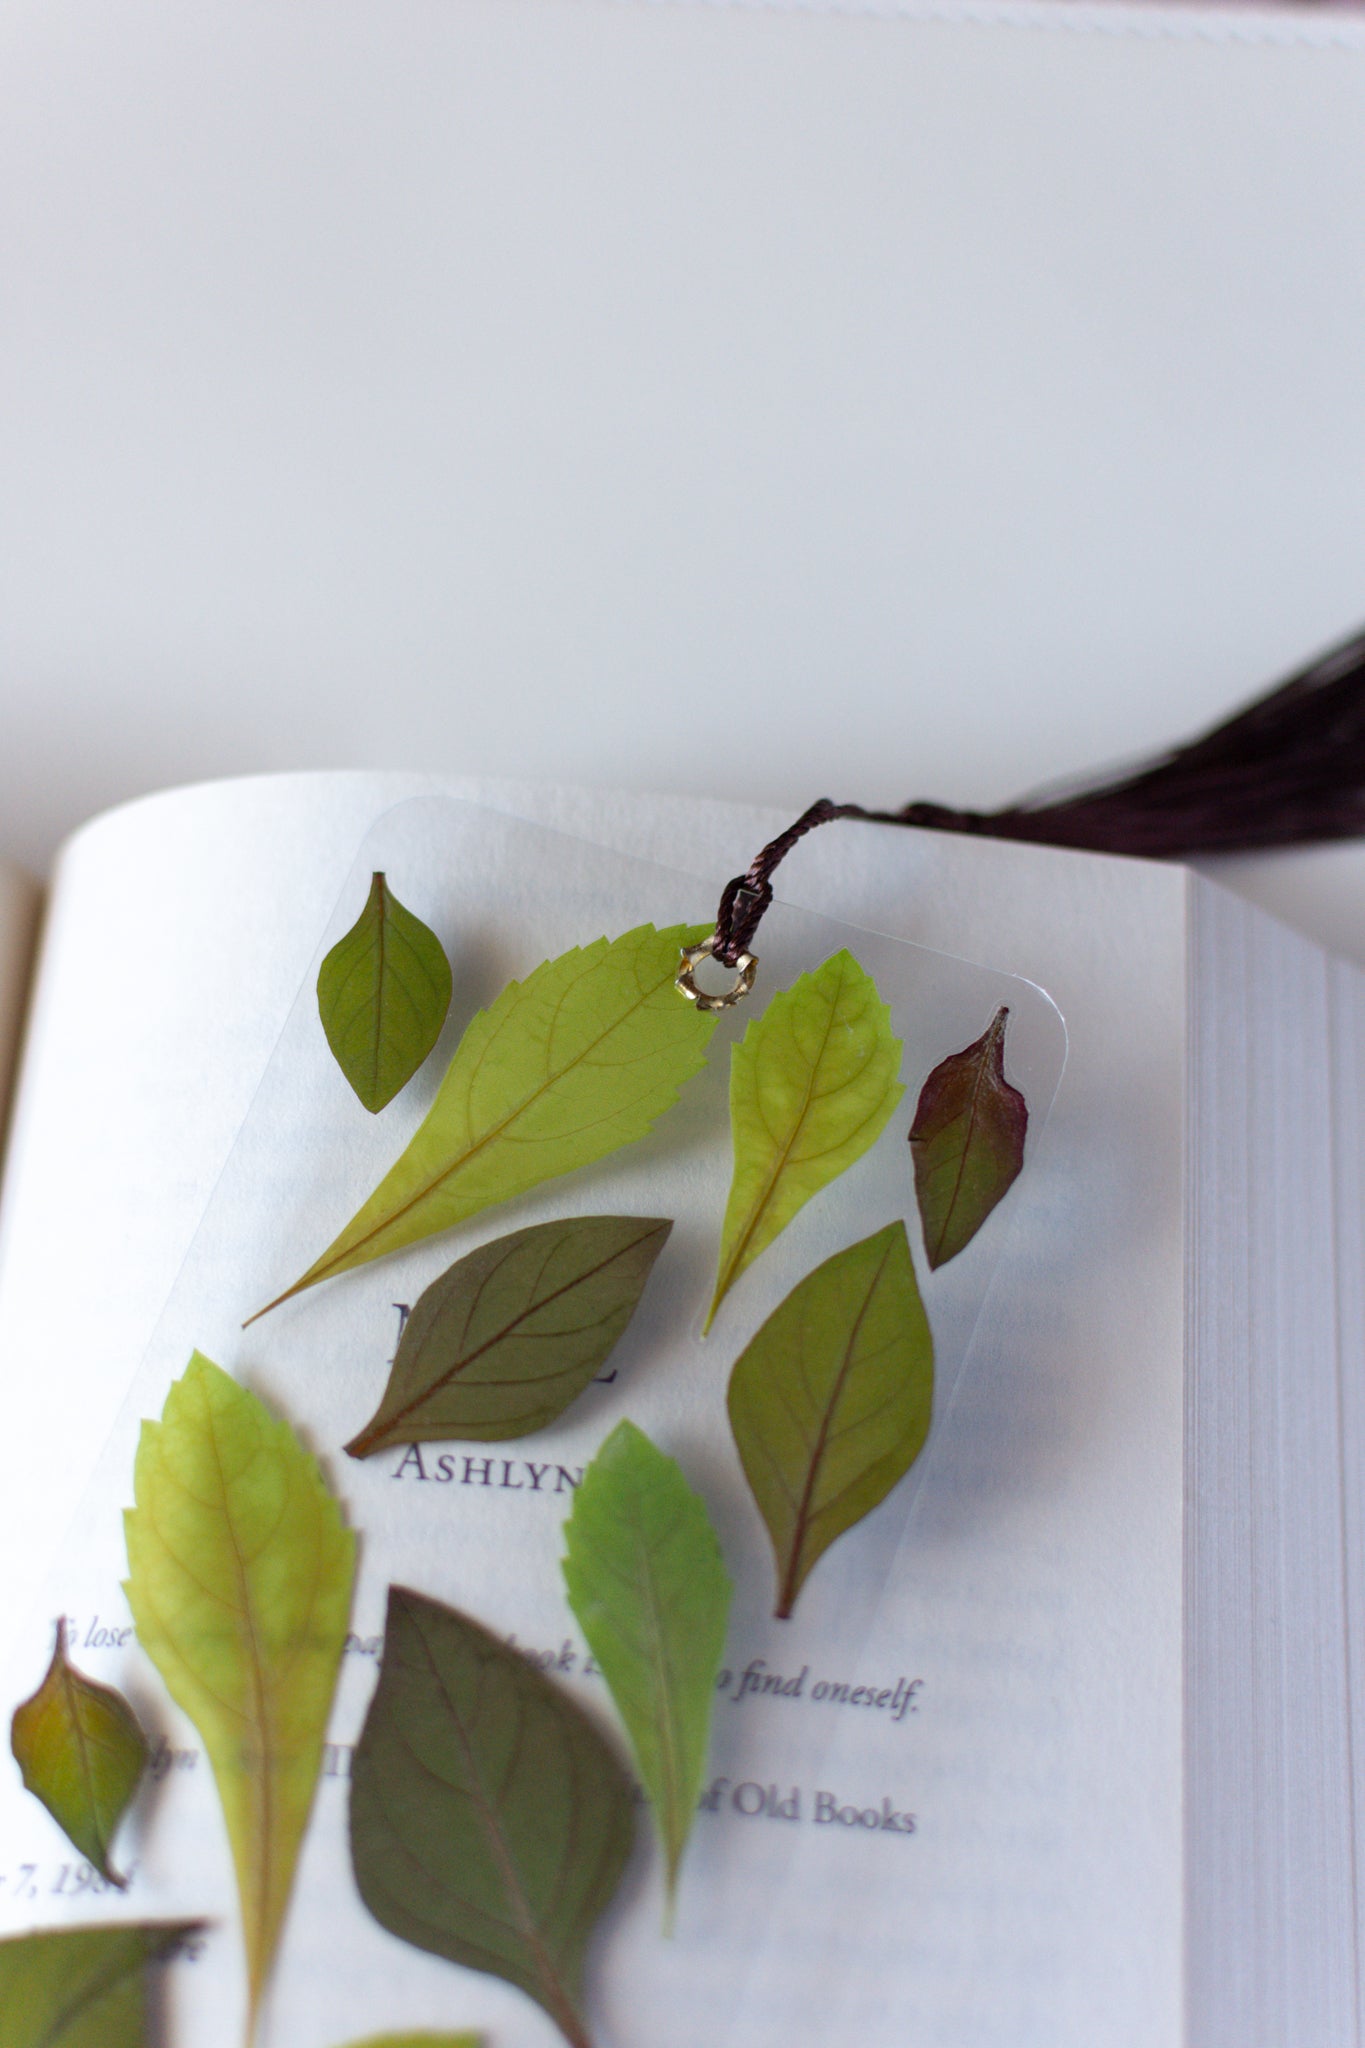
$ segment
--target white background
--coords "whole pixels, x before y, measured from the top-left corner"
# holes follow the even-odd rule
[[[1006,5],[960,17],[603,0],[0,0],[0,851],[44,866],[59,835],[105,803],[172,781],[260,768],[360,765],[520,773],[803,804],[816,796],[985,802],[1176,739],[1365,619],[1365,143],[1365,35],[1352,17]]]

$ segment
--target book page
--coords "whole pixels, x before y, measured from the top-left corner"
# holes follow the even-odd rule
[[[1365,847],[1359,838],[1325,844],[1280,848],[1244,854],[1205,857],[1196,864],[1206,875],[1344,958],[1365,966]]]
[[[41,892],[36,882],[23,870],[7,862],[0,862],[0,1159],[3,1159],[10,1092],[16,1063],[38,925]]]
[[[858,1756],[861,1784],[827,1785],[813,1774],[762,1786],[763,1809],[698,1819],[697,1870],[725,1839],[758,1843],[792,1825],[831,1827],[822,1884],[806,1893],[789,1973],[763,1987],[764,2020],[790,2039],[811,1996],[830,1993],[832,1946],[884,2010],[870,2039],[899,2044],[912,2011],[930,2039],[1173,2044],[1179,2039],[1181,1470],[1179,1131],[1182,957],[1181,877],[1165,871],[890,834],[838,828],[795,885],[839,909],[1064,988],[1073,1064],[1006,1240],[976,1347],[989,1366],[938,1435],[939,1491],[920,1495],[927,1571],[909,1590],[898,1676],[923,1679],[924,1711],[870,1733]],[[65,860],[39,1004],[44,1026],[19,1109],[0,1318],[10,1433],[0,1491],[11,1583],[34,1552],[34,1531],[66,1529],[109,1437],[234,1141],[366,826],[414,780],[338,777],[195,792],[133,808],[82,836]],[[329,2005],[330,1922],[297,1909],[269,2021],[279,2037],[326,2048],[363,2025],[499,2023],[495,2037],[540,2048],[554,2037],[541,2017],[495,1985],[360,1935],[341,2010]],[[605,829],[646,855],[705,846],[715,885],[747,859],[771,821],[693,808],[503,790],[502,802]],[[669,2039],[619,1954],[638,1895],[604,1929],[594,1980],[603,2042]],[[62,1840],[34,1808],[23,1819],[31,1899],[4,1870],[7,1926],[89,1915],[64,1897]],[[849,1958],[871,1849],[914,1852],[896,1868],[908,1913],[905,1933]],[[342,1785],[324,1786],[299,1881],[299,1898],[345,1881],[337,1871]],[[919,1833],[864,1841],[814,1817],[818,1796],[917,1815]],[[80,1654],[95,1676],[111,1675],[126,1617],[82,1612]],[[423,1484],[386,1479],[440,1535],[463,1485]],[[198,1900],[223,1926],[196,1979],[231,1942],[231,1891],[223,1857]],[[92,973],[115,986],[134,962],[139,1001],[92,1017],[79,998]],[[20,1376],[9,1362],[60,1342],[64,1376]],[[217,1823],[203,1778],[183,1837],[211,1844]],[[399,1953],[415,2003],[396,2013],[381,2000]],[[349,1662],[342,1704],[363,1699],[372,1666],[361,1648]],[[737,1963],[734,1913],[705,1935]],[[563,1642],[533,1617],[522,1640],[558,1654]],[[154,894],[155,919],[130,914],[133,880]],[[688,1899],[704,1930],[711,1888],[698,1882]],[[721,1700],[736,1728],[757,1701]],[[252,961],[252,1003],[241,1001],[242,962]],[[808,1818],[783,1816],[795,1791]],[[0,1837],[18,1841],[9,1803]],[[558,1529],[540,1535],[552,1565]],[[375,1327],[376,1364],[391,1335]]]

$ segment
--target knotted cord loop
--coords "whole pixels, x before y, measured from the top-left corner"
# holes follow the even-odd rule
[[[719,902],[712,952],[716,960],[733,969],[749,949],[773,896],[771,873],[803,836],[826,821],[847,818],[1154,858],[1176,858],[1314,843],[1365,834],[1365,631],[1339,644],[1196,739],[1121,773],[1061,790],[1044,791],[993,812],[958,810],[930,802],[913,802],[891,812],[820,798],[757,855],[747,872],[728,881]]]

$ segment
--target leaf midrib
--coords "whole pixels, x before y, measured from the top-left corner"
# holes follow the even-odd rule
[[[790,1158],[791,1152],[809,1113],[817,1074],[829,1045],[839,998],[846,983],[841,975],[839,993],[829,1008],[818,1054],[810,1063],[801,1108],[768,1176],[759,1199],[752,1205],[748,1220],[718,1279],[708,1324],[740,1271],[744,1257]],[[757,1080],[755,1080],[755,1101],[758,1095]]]
[[[112,1878],[109,1868],[110,1839],[106,1836],[95,1790],[94,1775],[85,1728],[81,1716],[74,1672],[67,1659],[65,1621],[59,1622],[58,1671],[63,1700],[73,1731],[80,1775],[90,1810],[91,1820],[103,1874]]]
[[[219,1444],[216,1413],[205,1396],[205,1421],[217,1475],[232,1565],[246,1637],[249,1685],[260,1742],[259,1794],[253,1801],[259,1822],[256,1864],[256,1927],[248,1933],[249,2013],[248,2040],[250,2040],[263,1982],[263,1963],[268,1933],[271,1854],[275,1817],[270,1751],[273,1732],[267,1704],[268,1689],[251,1593],[231,1505],[231,1500]]]
[[[979,1102],[996,1033],[995,1019],[981,1042],[981,1050],[976,1063],[967,1112],[967,1130],[959,1153],[953,1186],[933,1248],[933,1261],[936,1265],[947,1237],[960,1192],[975,1131]]]
[[[846,1341],[841,1362],[822,1415],[816,1441],[809,1460],[806,1478],[794,1520],[792,1542],[779,1598],[778,1615],[789,1615],[799,1589],[796,1579],[810,1516],[810,1505],[824,1455],[831,1423],[853,1364],[858,1338],[892,1251],[893,1239],[888,1241],[869,1283]]]
[[[535,1919],[516,1864],[502,1830],[501,1823],[460,1710],[450,1692],[416,1614],[409,1605],[408,1616],[432,1678],[441,1695],[465,1761],[466,1774],[482,1829],[501,1875],[506,1896],[521,1935],[549,1997],[547,2007],[574,2048],[590,2048],[582,2022],[564,1986]]]
[[[111,1994],[130,1975],[142,1969],[150,1959],[146,1946],[141,1953],[134,1955],[131,1967],[115,1958],[106,1966],[104,1975],[91,1979],[76,1995],[72,2002],[54,2015],[51,2024],[35,2044],[33,2048],[59,2048],[63,2036],[77,2018],[94,2004]]]
[[[388,890],[384,874],[376,873],[375,882],[378,895],[377,968],[373,1008],[374,1018],[369,1067],[370,1092],[372,1096],[378,1095],[380,1083],[380,1068],[386,1009],[384,985],[385,981],[387,954],[386,942]]]
[[[662,1816],[668,1859],[668,1890],[672,1895],[682,1846],[678,1794],[681,1745],[671,1667],[666,1648],[662,1618],[652,1566],[652,1559],[637,1495],[632,1491],[628,1506],[638,1561],[638,1583],[645,1616],[649,1660],[659,1712],[658,1734],[663,1755],[665,1811]]]

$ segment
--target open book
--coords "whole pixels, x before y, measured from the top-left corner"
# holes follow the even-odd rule
[[[0,1773],[0,1933],[128,1919],[206,1919],[203,1949],[165,1973],[169,2048],[226,2048],[242,2038],[243,1972],[232,1866],[208,1770],[133,1636],[120,1585],[136,1435],[196,1346],[249,1385],[315,1449],[362,1547],[358,1588],[327,1755],[260,2024],[262,2043],[331,2048],[382,2032],[473,2029],[494,2048],[552,2048],[555,2024],[513,1986],[394,1939],[361,1905],[347,1857],[347,1760],[374,1686],[390,1579],[466,1610],[544,1664],[620,1749],[620,1731],[561,1590],[562,1525],[586,1462],[622,1415],[641,1423],[708,1501],[737,1585],[703,1800],[683,1866],[673,1935],[660,1933],[660,1854],[643,1812],[627,1877],[589,1948],[584,2011],[598,2048],[863,2040],[882,2048],[1250,2048],[1359,2042],[1357,1857],[1362,1549],[1365,976],[1188,869],[865,825],[830,826],[782,869],[752,1008],[845,944],[875,976],[906,1049],[904,1106],[867,1158],[809,1203],[701,1333],[728,1175],[725,1023],[702,1074],[644,1143],[241,1325],[331,1239],[413,1131],[468,1018],[548,954],[643,923],[708,922],[721,886],[787,818],[727,805],[387,775],[338,774],[213,785],[150,799],[95,821],[66,846],[51,885],[10,1129],[0,1233],[0,1507],[6,1716],[43,1676],[54,1615],[67,1614],[74,1662],[130,1697],[159,1754],[119,1840],[128,1892],[100,1887],[11,1767]],[[910,1476],[827,1554],[790,1622],[772,1619],[772,1565],[725,1426],[724,1381],[740,1349],[804,1271],[895,1216],[905,1217],[939,1357],[933,1429]],[[607,1211],[674,1218],[674,1236],[606,1382],[534,1437],[345,1458],[392,1356],[402,1310],[457,1253],[542,1218]],[[357,914],[356,883],[376,866],[437,931],[455,969],[452,1017],[433,1061],[377,1119],[350,1098],[316,1027],[317,961]],[[906,1139],[916,1086],[1002,1002],[1011,1004],[1011,1073],[1031,1099],[1023,1174],[959,1260],[930,1274],[920,1244]],[[2,900],[8,1014],[16,1014],[29,914],[17,887]]]

